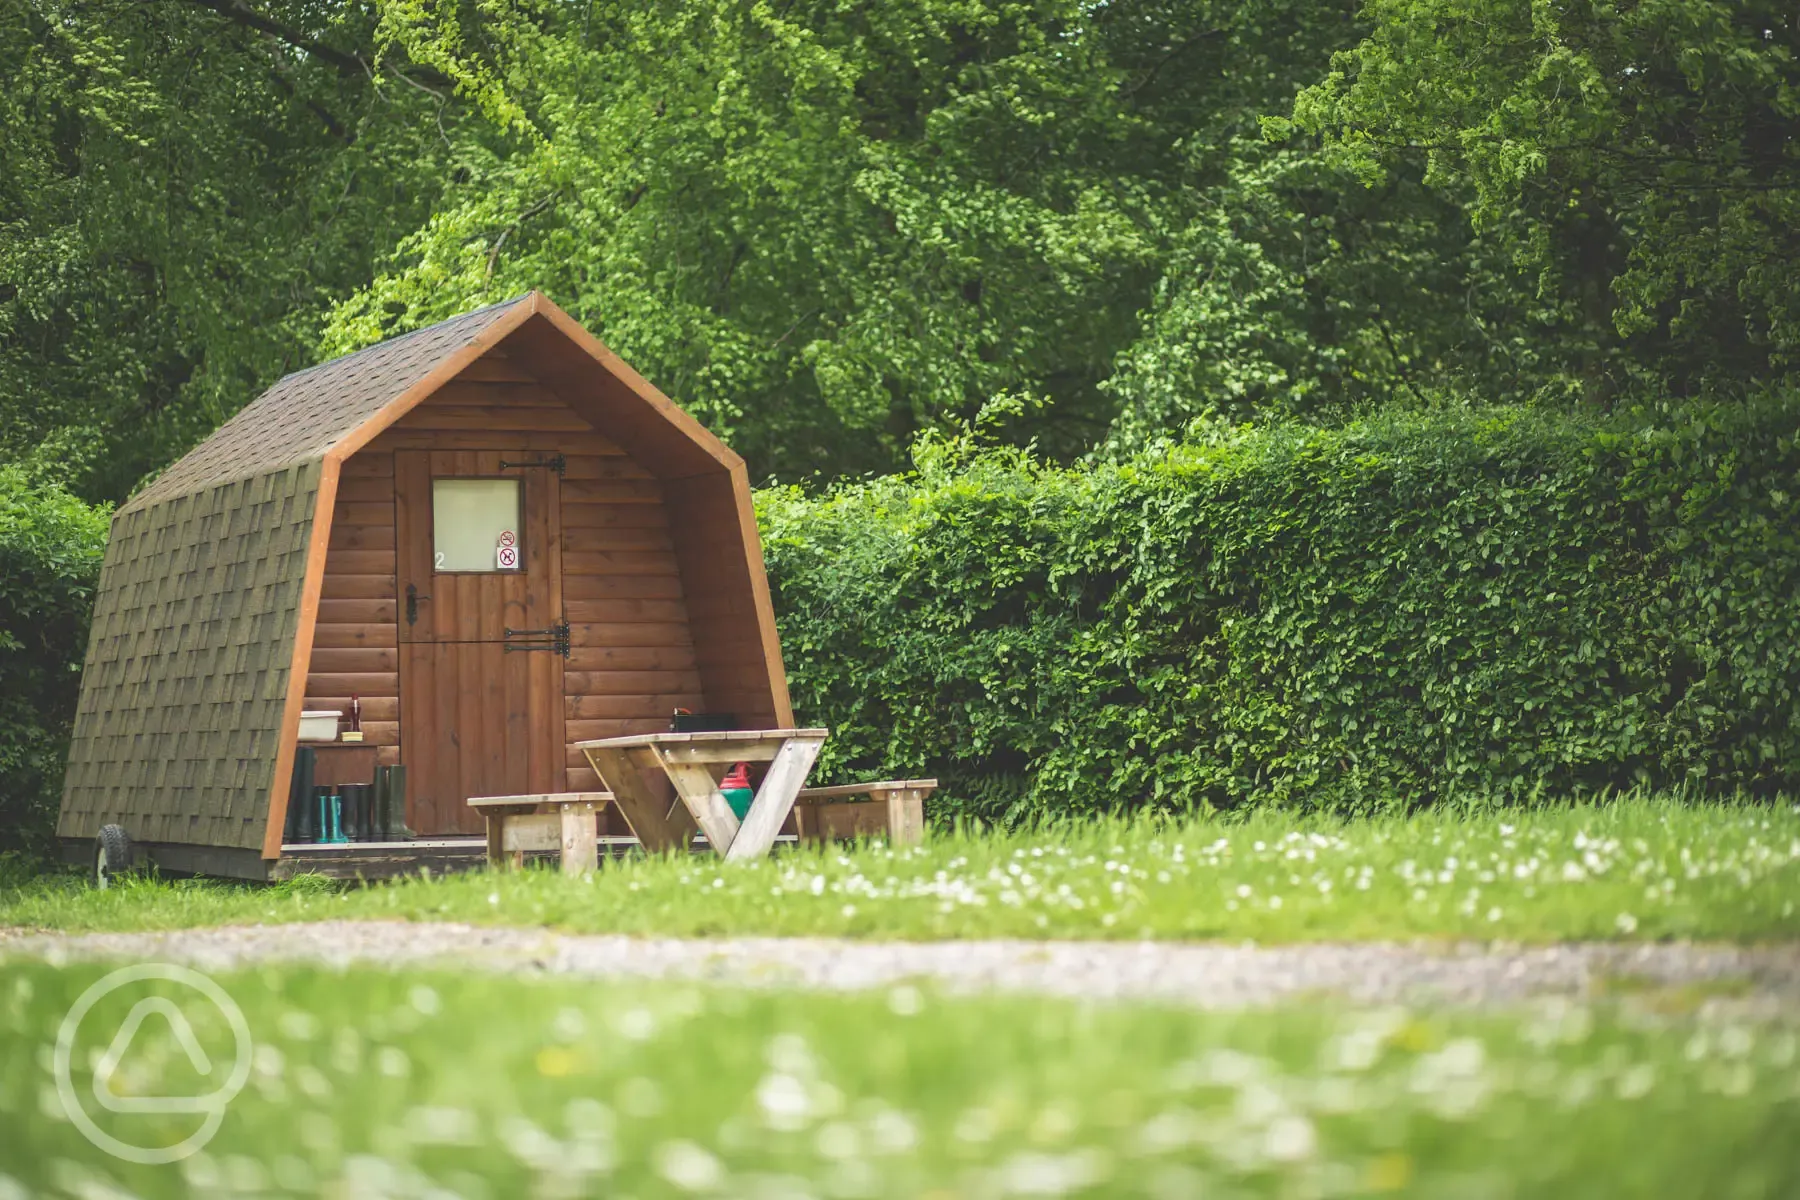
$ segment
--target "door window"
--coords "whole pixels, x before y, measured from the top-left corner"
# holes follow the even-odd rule
[[[519,570],[523,560],[520,542],[522,508],[521,481],[517,479],[468,478],[437,478],[433,480],[434,569],[439,572],[490,572]]]

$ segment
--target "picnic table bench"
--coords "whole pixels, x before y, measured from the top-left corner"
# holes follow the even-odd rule
[[[859,783],[800,789],[795,810],[800,841],[828,841],[885,834],[892,846],[918,845],[924,837],[923,801],[937,788],[937,779]]]
[[[610,802],[623,814],[639,844],[652,853],[691,847],[696,830],[729,863],[766,855],[792,811],[801,841],[824,841],[885,832],[896,845],[917,844],[923,837],[923,801],[936,786],[936,780],[902,780],[808,788],[802,786],[829,731],[822,729],[768,730],[641,734],[576,743],[607,787],[608,791],[476,797],[467,802],[486,818],[489,862],[518,865],[527,852],[561,851],[563,872],[574,875],[595,869],[598,860],[597,813]],[[766,762],[770,764],[741,823],[719,788],[721,770],[737,762]],[[672,804],[644,781],[642,772],[659,772],[669,779],[678,799]]]
[[[578,792],[472,797],[467,803],[485,818],[489,864],[520,866],[527,852],[560,851],[562,871],[566,874],[581,874],[596,869],[598,860],[597,813],[614,798],[607,792]]]

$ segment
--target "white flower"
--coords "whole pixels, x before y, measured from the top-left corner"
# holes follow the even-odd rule
[[[869,1122],[870,1136],[876,1150],[881,1153],[900,1154],[912,1151],[918,1143],[919,1135],[915,1123],[903,1113],[890,1109],[881,1109]]]
[[[1065,1155],[1019,1153],[1002,1165],[999,1172],[1002,1194],[1035,1196],[1057,1196],[1087,1189],[1106,1178],[1109,1172],[1105,1156],[1093,1149]]]
[[[423,1106],[410,1109],[403,1120],[402,1125],[408,1139],[417,1145],[469,1143],[479,1137],[480,1123],[474,1114],[466,1110],[450,1107]]]
[[[1651,1064],[1645,1063],[1631,1067],[1620,1076],[1617,1085],[1617,1093],[1623,1099],[1638,1099],[1649,1093],[1655,1082],[1655,1069]]]
[[[1296,1162],[1313,1156],[1317,1147],[1317,1137],[1312,1123],[1303,1116],[1288,1114],[1275,1118],[1267,1128],[1264,1140],[1264,1153],[1270,1160],[1278,1162]]]
[[[724,1169],[717,1158],[700,1146],[690,1141],[679,1140],[662,1143],[655,1152],[656,1169],[668,1182],[688,1193],[717,1190],[724,1180]]]
[[[813,1110],[806,1086],[802,1081],[792,1075],[781,1073],[771,1073],[763,1078],[756,1089],[756,1098],[766,1123],[772,1128],[783,1130],[796,1130],[807,1124]]]

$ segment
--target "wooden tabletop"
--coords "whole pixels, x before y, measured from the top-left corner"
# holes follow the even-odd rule
[[[546,804],[589,803],[599,806],[613,801],[613,793],[606,791],[581,792],[549,793],[469,797],[466,803],[469,807],[482,811],[507,808],[533,808]]]
[[[823,740],[830,734],[827,728],[793,728],[779,729],[692,732],[657,732],[575,742],[575,749],[627,749],[654,746],[743,742],[773,742],[794,739]]]

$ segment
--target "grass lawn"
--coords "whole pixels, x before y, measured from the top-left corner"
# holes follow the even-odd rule
[[[765,862],[730,869],[707,857],[620,860],[588,879],[568,880],[551,870],[472,875],[345,889],[307,880],[272,888],[153,880],[98,893],[72,877],[32,879],[0,891],[0,925],[76,930],[176,928],[210,924],[378,917],[552,926],[573,931],[679,935],[830,935],[879,938],[1247,938],[1265,941],[1447,937],[1540,942],[1576,938],[1776,940],[1800,936],[1800,809],[1790,804],[1722,806],[1630,797],[1605,804],[1357,820],[1265,813],[1244,819],[1101,821],[1013,835],[937,835],[923,847],[897,851],[879,845],[783,853]]]
[[[1800,1192],[1800,1089],[1795,1026],[1697,1015],[1650,1017],[1564,1003],[1483,1015],[1302,1007],[1235,1015],[1021,998],[949,998],[908,988],[854,995],[751,992],[672,984],[601,984],[449,974],[279,969],[217,977],[248,1018],[253,1067],[207,1148],[177,1165],[132,1165],[101,1154],[66,1117],[51,1077],[52,1047],[65,1012],[105,968],[0,965],[0,1196],[322,1195],[411,1197],[714,1196],[737,1198],[1086,1196],[1211,1197],[1788,1197]],[[73,1044],[75,1095],[103,1131],[138,1146],[172,1145],[200,1126],[200,1117],[106,1113],[93,1102],[92,1067],[128,1010],[149,992],[115,992],[88,1013]],[[116,1095],[192,1095],[204,1091],[162,1022],[145,1022],[110,1085]],[[228,1025],[191,994],[151,984],[179,1006],[222,1071],[235,1057]]]

